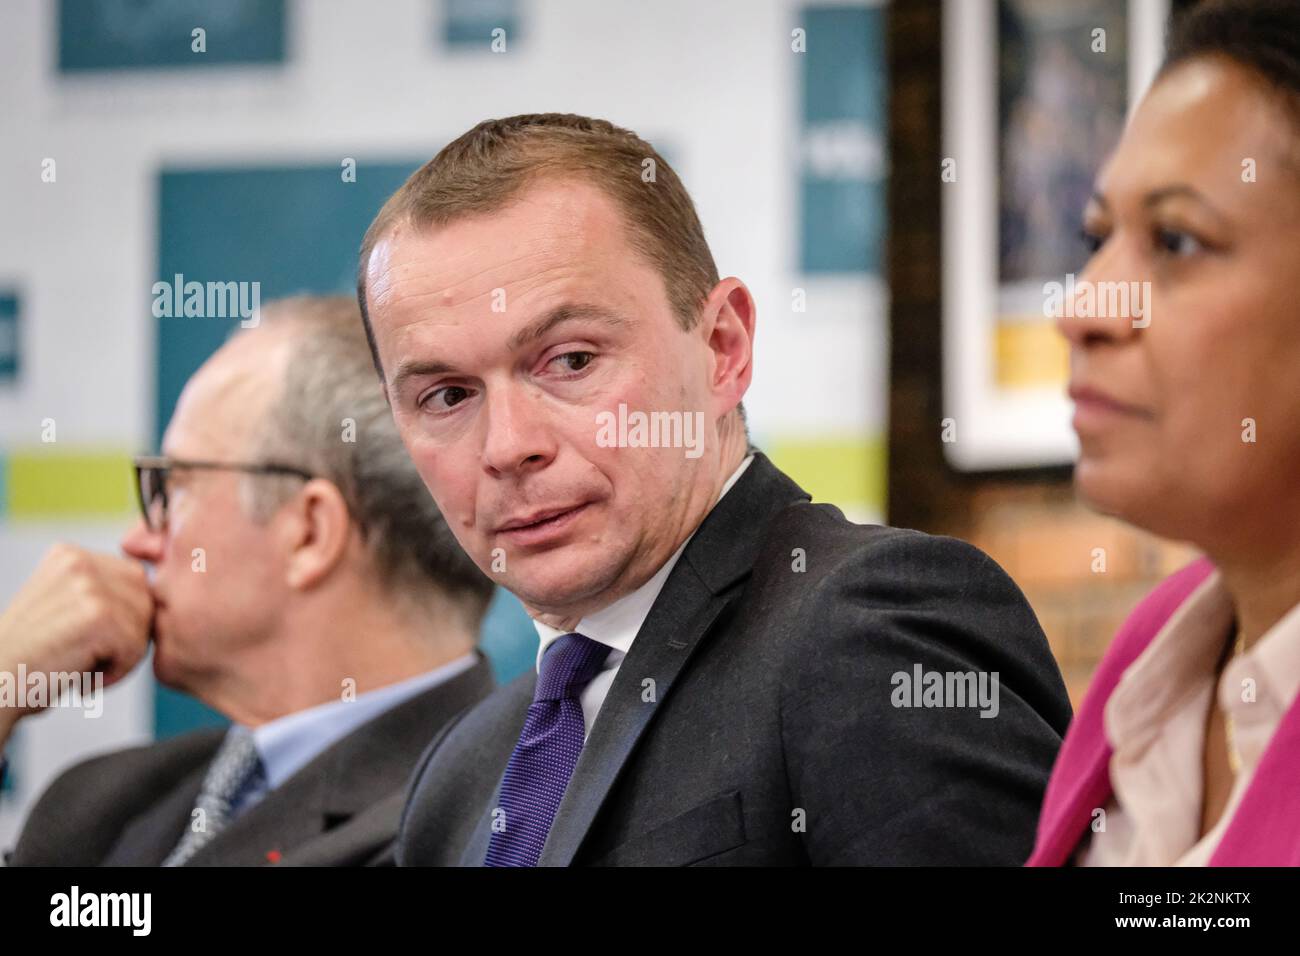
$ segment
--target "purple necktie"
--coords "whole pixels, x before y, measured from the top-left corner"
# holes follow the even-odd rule
[[[547,650],[541,662],[533,703],[529,706],[524,727],[504,773],[499,796],[500,823],[494,812],[493,830],[485,860],[485,866],[536,866],[556,813],[584,744],[585,722],[579,695],[601,668],[611,648],[575,632],[558,638]]]

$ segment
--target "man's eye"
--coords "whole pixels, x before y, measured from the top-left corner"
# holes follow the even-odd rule
[[[591,361],[594,357],[594,353],[583,351],[576,351],[563,354],[555,357],[552,361],[563,363],[568,371],[573,372],[578,372],[585,368]]]
[[[1203,244],[1188,232],[1170,229],[1157,229],[1156,234],[1156,242],[1159,249],[1177,256],[1186,256],[1193,255],[1203,250]]]
[[[433,411],[443,410],[451,408],[467,399],[471,394],[469,390],[460,386],[448,386],[434,390],[420,402],[422,407],[432,407]]]

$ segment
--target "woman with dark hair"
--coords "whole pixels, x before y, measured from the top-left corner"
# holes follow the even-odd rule
[[[1300,4],[1293,0],[1207,0],[1175,25],[1166,62],[1101,174],[1083,220],[1093,252],[1079,286],[1122,282],[1131,292],[1129,314],[1097,316],[1098,309],[1074,309],[1058,323],[1070,346],[1074,425],[1081,444],[1075,486],[1090,506],[1160,535],[1193,543],[1208,556],[1163,583],[1132,615],[1109,648],[1061,750],[1048,788],[1031,865],[1300,865],[1300,392]]]

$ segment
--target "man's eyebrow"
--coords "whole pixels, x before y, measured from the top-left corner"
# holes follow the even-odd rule
[[[554,327],[565,322],[582,320],[595,321],[614,327],[626,326],[629,321],[625,316],[599,306],[584,304],[564,304],[552,310],[515,333],[510,339],[507,346],[510,351],[516,351],[522,347],[541,338]],[[431,376],[456,371],[455,367],[447,362],[435,360],[400,361],[396,366],[390,387],[391,393],[398,394],[406,382],[413,378]]]
[[[599,306],[586,304],[563,304],[516,332],[510,339],[507,346],[510,351],[515,351],[541,338],[554,327],[565,322],[581,320],[594,321],[614,327],[620,327],[628,324],[628,319],[622,315]]]
[[[445,362],[437,361],[404,361],[399,362],[394,373],[390,388],[393,393],[398,393],[404,384],[409,380],[417,377],[434,375],[454,371],[453,367]]]

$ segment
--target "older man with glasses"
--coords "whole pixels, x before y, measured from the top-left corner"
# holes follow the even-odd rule
[[[355,302],[342,298],[298,298],[268,306],[259,327],[234,336],[189,381],[168,428],[162,457],[140,457],[135,463],[142,518],[123,540],[124,558],[56,545],[0,618],[0,672],[94,673],[110,685],[140,663],[152,642],[154,673],[162,684],[189,693],[229,718],[230,728],[204,730],[85,761],[64,772],[37,802],[9,859],[10,865],[254,865],[272,863],[351,865],[388,862],[408,776],[422,748],[441,726],[491,690],[490,666],[474,644],[493,586],[459,548],[406,455],[374,377]],[[0,709],[0,745],[38,702]]]

